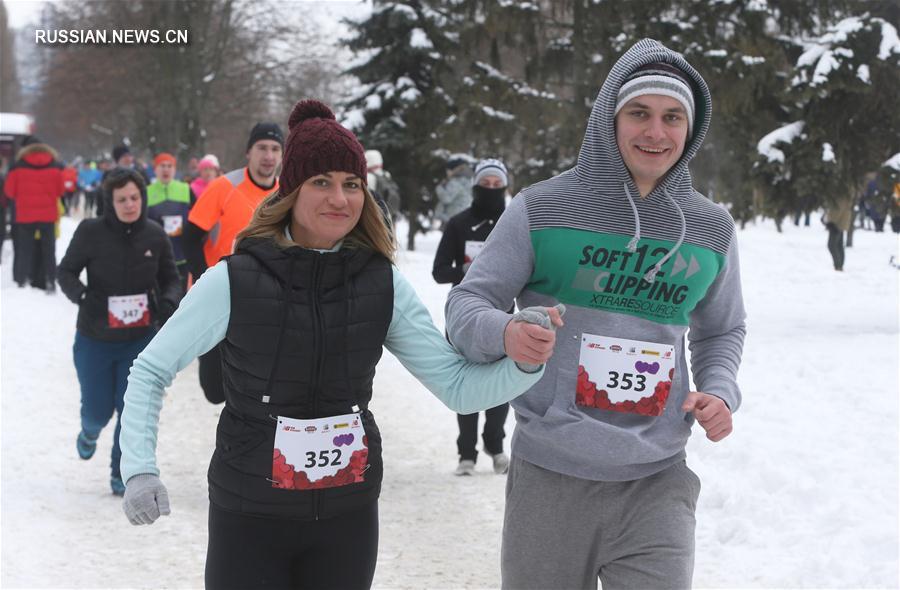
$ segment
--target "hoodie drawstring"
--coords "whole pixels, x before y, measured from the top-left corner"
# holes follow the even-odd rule
[[[683,243],[686,233],[686,222],[683,212],[676,202],[671,196],[666,188],[663,186],[663,193],[676,210],[679,216],[681,224],[679,237],[674,247],[658,262],[644,275],[644,280],[650,283],[654,282],[657,274],[661,268],[680,248]]]
[[[680,234],[675,246],[644,275],[643,280],[649,283],[653,283],[658,273],[666,262],[679,250],[683,243],[686,233],[686,221],[682,210],[677,203],[671,196],[664,186],[662,192],[678,213],[680,220]],[[628,188],[627,181],[623,185],[626,197],[632,209],[635,221],[635,230],[633,238],[629,242],[626,249],[630,252],[635,252],[640,238],[640,218],[636,206]]]
[[[632,253],[636,251],[638,243],[640,239],[640,220],[636,206],[628,188],[627,182],[623,182],[623,187],[628,201],[632,209],[635,221],[635,230],[633,238],[629,242],[627,246],[627,250]]]

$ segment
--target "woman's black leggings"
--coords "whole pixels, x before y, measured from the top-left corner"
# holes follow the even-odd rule
[[[224,510],[211,503],[209,513],[209,540],[205,574],[206,590],[239,589],[271,590],[276,589],[327,589],[366,590],[371,586],[376,564],[378,544],[378,510],[376,501],[364,508],[329,519],[309,521],[256,517]]]

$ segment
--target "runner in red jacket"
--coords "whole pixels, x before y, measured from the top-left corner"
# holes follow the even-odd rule
[[[40,231],[40,253],[46,278],[46,289],[49,294],[55,292],[56,269],[54,224],[59,216],[59,200],[65,192],[62,167],[54,150],[34,137],[28,137],[18,155],[16,162],[6,178],[3,189],[6,196],[15,202],[14,237],[16,252],[13,271],[14,279],[20,287],[24,287],[35,252],[35,231]]]

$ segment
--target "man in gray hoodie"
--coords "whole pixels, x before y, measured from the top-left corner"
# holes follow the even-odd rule
[[[711,101],[708,86],[696,70],[680,55],[651,40],[641,40],[616,62],[595,101],[576,167],[525,189],[511,203],[461,284],[452,290],[445,309],[450,340],[471,360],[488,362],[506,355],[525,364],[547,353],[507,312],[514,299],[520,307],[566,304],[567,315],[544,375],[533,388],[512,402],[517,419],[508,479],[501,562],[503,588],[596,588],[598,577],[606,588],[686,588],[691,586],[694,557],[695,510],[701,482],[685,463],[685,445],[696,420],[712,441],[720,441],[732,431],[731,415],[742,401],[736,380],[745,333],[735,227],[729,213],[694,190],[688,166],[709,128]],[[696,391],[691,391],[685,348],[686,333]]]

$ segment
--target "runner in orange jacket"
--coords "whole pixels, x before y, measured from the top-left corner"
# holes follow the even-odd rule
[[[190,271],[195,281],[207,268],[216,264],[219,259],[232,253],[235,237],[248,224],[257,205],[268,195],[278,189],[277,174],[282,155],[284,140],[282,131],[277,124],[269,122],[256,123],[251,132],[247,146],[247,166],[230,172],[214,180],[198,199],[189,213],[187,226],[184,231],[182,242]],[[221,359],[218,347],[199,357],[200,383],[208,400],[213,403],[220,403],[224,401],[221,371]]]

